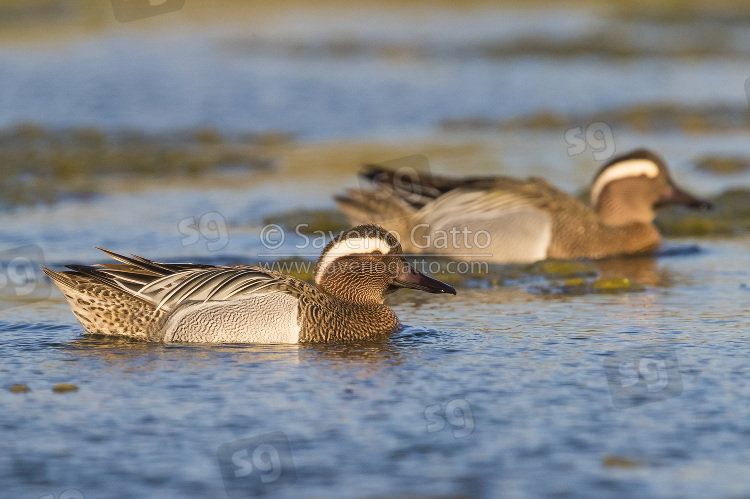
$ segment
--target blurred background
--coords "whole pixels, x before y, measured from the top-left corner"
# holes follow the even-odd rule
[[[747,359],[750,277],[750,133],[747,80],[750,75],[750,11],[745,0],[634,0],[560,2],[459,0],[315,0],[0,0],[0,433],[0,496],[62,498],[226,497],[222,475],[236,470],[216,451],[282,432],[295,466],[283,469],[295,486],[272,492],[275,498],[557,497],[636,498],[748,497],[750,366]],[[346,227],[331,196],[358,184],[357,173],[364,162],[415,161],[440,174],[539,176],[585,199],[590,180],[603,162],[637,147],[649,147],[664,157],[679,185],[716,203],[713,212],[663,211],[656,220],[668,243],[660,255],[590,262],[546,262],[477,275],[438,275],[460,290],[455,298],[400,291],[387,299],[406,327],[384,342],[340,345],[199,345],[143,343],[86,336],[59,291],[37,269],[105,260],[95,246],[165,261],[252,263],[286,257],[314,259],[323,245],[299,247],[304,238]],[[667,347],[670,370],[623,373],[622,367],[659,356],[655,346]],[[628,382],[633,395],[617,398]]]
[[[401,2],[332,1],[302,2],[131,0],[1,0],[0,9],[0,240],[16,245],[39,243],[51,259],[93,258],[95,244],[165,256],[211,257],[211,239],[224,237],[223,252],[243,256],[258,254],[258,232],[265,221],[292,227],[304,219],[326,230],[346,225],[334,209],[330,195],[357,184],[356,173],[363,162],[379,162],[416,154],[425,154],[433,171],[460,175],[474,173],[543,176],[570,192],[583,192],[601,162],[636,147],[648,146],[663,155],[680,183],[700,194],[724,198],[732,213],[662,216],[660,223],[668,235],[732,233],[749,227],[750,208],[742,204],[750,181],[748,101],[745,89],[750,41],[750,14],[742,1],[503,2],[448,0]],[[205,213],[218,213],[218,223],[199,224]]]

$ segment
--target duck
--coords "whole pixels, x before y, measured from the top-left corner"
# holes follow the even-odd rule
[[[340,233],[325,246],[315,268],[314,285],[272,269],[251,265],[225,266],[184,263],[160,263],[136,255],[126,256],[97,247],[117,262],[94,265],[67,265],[68,271],[57,272],[42,266],[43,271],[58,286],[86,333],[162,342],[239,343],[338,343],[384,339],[402,327],[394,311],[383,303],[386,296],[402,287],[429,292],[457,294],[453,287],[416,271],[406,262],[400,242],[392,233],[377,225],[368,224],[354,227]]]
[[[533,177],[523,180],[505,176],[453,178],[418,172],[413,169],[393,170],[380,165],[365,165],[359,173],[376,187],[372,190],[352,189],[334,197],[340,209],[352,223],[386,223],[400,239],[404,249],[408,253],[492,263],[530,263],[547,259],[599,259],[617,256],[652,253],[662,246],[662,238],[654,223],[657,209],[670,205],[682,205],[695,209],[710,209],[712,204],[688,193],[675,184],[663,159],[651,150],[640,148],[615,157],[602,166],[592,180],[589,205],[555,187],[541,178]]]

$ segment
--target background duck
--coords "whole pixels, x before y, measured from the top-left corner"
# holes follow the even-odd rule
[[[507,177],[472,177],[460,179],[419,173],[394,171],[377,165],[366,165],[361,174],[376,185],[373,191],[355,189],[335,198],[340,208],[353,223],[381,222],[400,234],[405,251],[437,255],[466,260],[480,260],[498,263],[521,263],[553,258],[601,258],[611,256],[652,252],[663,243],[653,222],[657,208],[674,204],[703,209],[711,208],[710,204],[682,190],[674,183],[664,162],[657,154],[645,149],[639,149],[614,158],[602,167],[591,182],[591,207],[539,178],[523,180]]]
[[[386,295],[403,287],[435,293],[457,293],[452,287],[413,270],[406,263],[399,241],[384,229],[375,225],[362,225],[341,233],[325,247],[316,265],[315,280],[317,287],[285,274],[255,266],[222,266],[191,264],[160,263],[136,256],[128,257],[102,249],[108,255],[122,263],[91,266],[68,265],[72,271],[58,272],[42,268],[67,298],[73,312],[88,333],[131,337],[154,341],[176,342],[243,343],[317,343],[376,339],[387,336],[399,328],[399,322],[394,312],[383,303]]]

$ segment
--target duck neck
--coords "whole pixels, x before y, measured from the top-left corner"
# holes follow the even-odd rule
[[[351,302],[346,302],[327,296],[319,306],[309,306],[304,309],[301,324],[300,342],[313,343],[329,343],[346,341],[369,340],[384,338],[399,329],[400,325],[395,313],[388,307],[382,304],[359,305]]]
[[[367,275],[349,275],[344,279],[335,279],[332,274],[326,274],[316,281],[317,287],[322,291],[337,300],[359,306],[369,306],[382,305],[385,298],[384,292],[380,286],[376,287],[369,280]]]

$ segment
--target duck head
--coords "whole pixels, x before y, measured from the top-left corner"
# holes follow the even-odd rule
[[[662,207],[672,205],[682,205],[695,209],[710,209],[712,204],[682,190],[674,183],[664,162],[660,156],[646,149],[638,149],[627,154],[616,157],[602,167],[593,180],[591,191],[591,203],[603,223],[613,226],[619,226],[634,223],[650,224],[655,217],[656,210]]]
[[[315,271],[315,282],[319,289],[342,300],[362,304],[382,304],[387,294],[402,288],[411,288],[433,293],[447,293],[456,294],[455,289],[449,285],[420,273],[413,269],[407,262],[398,239],[392,234],[378,225],[361,225],[338,234],[324,249],[317,263]]]

